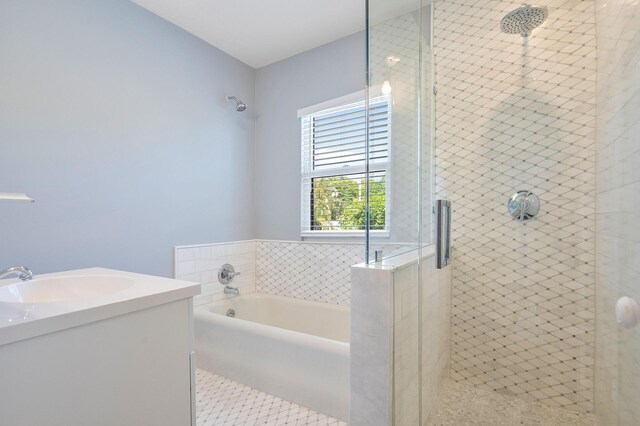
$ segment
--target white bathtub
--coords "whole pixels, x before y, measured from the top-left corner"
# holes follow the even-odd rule
[[[233,297],[194,309],[196,360],[197,366],[268,393],[346,421],[349,413],[349,309],[345,307],[276,296],[255,293]],[[235,318],[225,316],[228,309],[235,309]]]

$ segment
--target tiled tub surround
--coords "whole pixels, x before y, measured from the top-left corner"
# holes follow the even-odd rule
[[[268,393],[344,420],[348,420],[349,406],[349,308],[345,307],[278,296],[255,293],[231,298],[198,307],[194,310],[196,359],[198,367],[221,374],[226,377]],[[225,315],[229,309],[234,309],[235,317],[231,318]]]
[[[174,261],[174,276],[178,279],[187,281],[200,282],[202,290],[201,295],[194,297],[194,305],[200,305],[227,298],[223,292],[224,286],[219,283],[217,278],[218,270],[226,263],[231,264],[240,275],[235,277],[231,285],[238,288],[242,294],[255,292],[255,270],[256,244],[254,240],[247,241],[184,246],[175,246]]]
[[[436,158],[439,196],[453,200],[452,228],[454,244],[452,327],[452,379],[551,405],[587,411],[593,410],[594,331],[595,128],[595,5],[593,0],[551,0],[543,3],[549,10],[548,20],[530,36],[525,45],[521,36],[500,33],[500,19],[520,4],[509,1],[485,0],[449,0],[434,3],[434,30],[438,93],[436,100]],[[530,190],[541,198],[540,216],[524,225],[508,217],[505,201],[517,190]]]
[[[279,300],[295,303],[325,306],[325,310],[348,310],[351,300],[351,266],[362,261],[364,253],[364,243],[255,240],[193,246],[176,246],[175,261],[176,277],[202,283],[202,295],[193,302],[196,306],[196,341],[198,365],[210,370],[229,370],[228,366],[214,365],[211,360],[221,360],[220,354],[214,354],[216,345],[226,337],[237,342],[238,333],[243,330],[253,336],[261,341],[262,346],[249,351],[258,353],[267,347],[277,352],[276,343],[284,340],[278,333],[292,334],[285,324],[261,324],[242,320],[243,311],[238,318],[230,319],[223,315],[209,313],[224,304],[240,303],[244,294],[255,299],[274,297]],[[259,374],[255,377],[230,377],[233,379],[318,410],[346,420],[345,407],[336,409],[317,404],[309,399],[301,400],[299,395],[283,392],[277,379],[259,380]],[[348,402],[348,344],[337,338],[335,347],[327,349],[322,362],[326,364],[328,359],[341,358],[339,352],[346,352],[344,367],[331,367],[335,380],[328,385],[332,398]],[[225,263],[230,263],[241,273],[231,285],[240,287],[240,298],[225,295],[221,284],[217,283],[217,270]],[[405,300],[406,315],[397,330],[415,343],[415,331],[408,316],[418,314],[415,309],[409,314],[409,304],[417,305],[411,294],[397,296]],[[408,244],[378,244],[373,245],[372,250],[382,249],[387,257],[406,252]],[[412,401],[410,393],[417,395],[417,381],[408,382],[416,375],[412,373],[407,377],[407,384],[399,387],[401,393],[408,396],[397,400]],[[295,346],[318,338],[311,332],[297,340],[293,339],[290,343]],[[306,345],[302,344],[291,353],[312,352],[316,344]],[[326,318],[314,317],[315,324],[327,326],[335,315]],[[257,314],[269,308],[264,305],[241,309]],[[321,395],[322,386],[316,383],[308,396]],[[440,382],[430,378],[427,391],[432,396],[431,386],[439,386]],[[406,350],[399,362],[410,363],[410,351]],[[406,279],[405,286],[399,285],[398,289],[415,287]],[[242,372],[246,365],[259,365],[258,361],[253,361],[236,370]],[[437,356],[433,363],[443,363],[443,357]],[[267,389],[261,385],[267,382],[276,388]],[[325,371],[302,366],[300,370]],[[246,352],[247,347],[241,347],[238,353]],[[434,354],[425,354],[430,362]],[[292,321],[300,326],[303,320]],[[335,381],[346,380],[341,386]],[[429,298],[432,302],[442,299]],[[213,330],[220,336],[212,336]],[[412,360],[418,363],[414,353]],[[448,366],[448,354],[445,360]],[[263,371],[272,370],[265,367]]]
[[[239,274],[230,285],[239,287],[241,294],[256,292],[346,306],[350,305],[350,267],[363,261],[365,245],[359,242],[332,242],[252,240],[246,241],[175,247],[175,278],[202,283],[202,294],[194,299],[194,304],[199,305],[228,298],[223,293],[223,286],[217,281],[217,272],[224,263],[231,263]],[[372,245],[372,250],[382,249],[386,257],[407,251],[408,244],[379,244]]]
[[[640,328],[627,329],[616,324],[614,308],[618,297],[629,296],[640,302],[640,268],[637,263],[640,258],[640,227],[638,223],[637,207],[640,195],[640,3],[636,1],[614,0],[597,0],[598,83],[598,101],[596,226],[597,272],[596,284],[597,292],[596,382],[595,387],[596,411],[602,425],[636,425],[640,415]]]
[[[363,262],[365,247],[363,243],[338,243],[303,241],[299,242],[264,240],[257,240],[256,261],[256,288],[258,292],[346,306],[350,305],[350,266]],[[374,244],[372,250],[382,249],[386,257],[405,251],[412,246],[407,244]]]
[[[256,288],[258,292],[348,306],[350,302],[350,266],[361,262],[364,256],[364,244],[358,244],[278,241],[257,240],[256,270]]]

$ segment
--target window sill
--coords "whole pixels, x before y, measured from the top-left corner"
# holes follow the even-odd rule
[[[301,232],[301,238],[365,238],[365,231],[305,231]],[[390,235],[389,231],[370,231],[370,236],[376,238],[388,238]]]

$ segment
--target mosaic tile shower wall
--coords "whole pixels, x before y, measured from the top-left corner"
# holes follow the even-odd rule
[[[638,264],[640,257],[640,226],[638,226],[637,203],[640,197],[640,96],[640,3],[636,1],[614,0],[597,0],[598,83],[597,170],[596,222],[597,274],[596,280],[597,296],[596,379],[595,383],[596,411],[603,425],[636,425],[640,416],[640,394],[637,387],[640,382],[640,328],[626,329],[616,324],[614,308],[618,298],[624,296],[640,301],[640,268]]]
[[[525,41],[521,36],[500,33],[500,18],[520,5],[513,2],[485,0],[450,0],[435,3],[434,26],[437,93],[436,152],[440,196],[453,200],[453,233],[454,249],[452,325],[452,379],[553,406],[585,411],[593,410],[594,332],[595,126],[595,6],[593,0],[551,0],[545,3],[549,11],[548,20]],[[518,190],[530,190],[541,198],[540,216],[525,224],[511,219],[506,210],[507,199]]]

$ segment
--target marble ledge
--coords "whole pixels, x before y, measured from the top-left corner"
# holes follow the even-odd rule
[[[372,270],[380,270],[393,271],[400,268],[403,268],[417,262],[420,255],[418,249],[415,249],[408,252],[384,259],[382,262],[366,263],[360,263],[352,266],[352,268]],[[435,244],[425,245],[421,250],[421,260],[431,258],[435,256]]]

